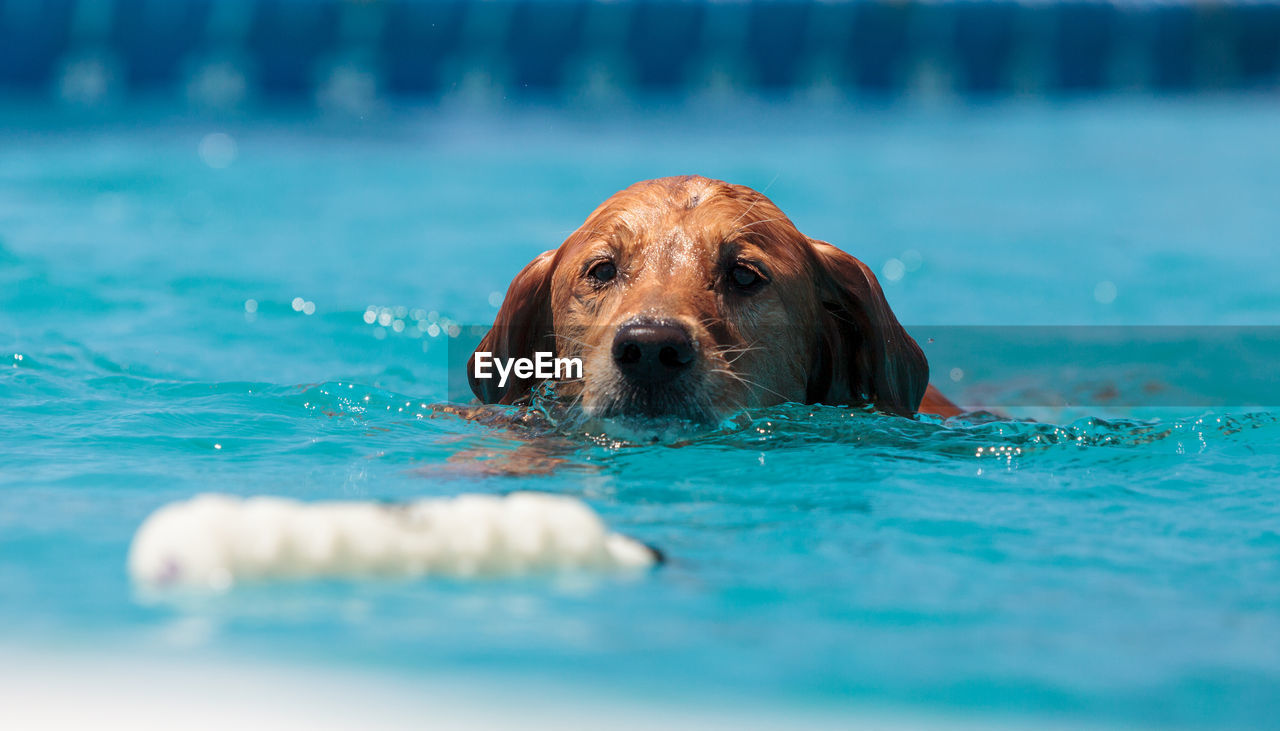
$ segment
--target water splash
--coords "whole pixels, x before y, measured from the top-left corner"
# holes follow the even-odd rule
[[[1266,411],[1239,414],[1213,413],[1174,419],[1151,419],[1087,417],[1060,424],[1000,418],[985,411],[945,420],[925,415],[910,419],[878,413],[869,408],[792,404],[737,412],[713,427],[680,420],[639,419],[614,423],[604,428],[555,395],[554,387],[550,383],[536,389],[528,409],[538,415],[547,429],[588,446],[613,451],[644,445],[686,446],[701,445],[758,450],[785,448],[808,444],[844,444],[872,450],[902,450],[925,455],[1011,463],[1043,454],[1071,454],[1083,450],[1106,449],[1132,453],[1185,454],[1252,443],[1239,435],[1250,430],[1278,431],[1280,416]]]

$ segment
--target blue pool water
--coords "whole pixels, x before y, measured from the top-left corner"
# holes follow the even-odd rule
[[[1280,325],[1280,104],[1221,99],[936,108],[693,106],[660,112],[537,109],[509,112],[457,109],[387,115],[371,120],[258,116],[208,121],[143,109],[102,116],[9,108],[0,123],[0,642],[313,663],[414,674],[451,673],[504,681],[535,679],[586,693],[606,690],[649,701],[714,697],[834,711],[881,707],[1128,725],[1269,727],[1280,714],[1280,417],[1256,408],[1166,408],[1157,413],[1043,412],[1040,424],[914,422],[829,408],[782,407],[750,415],[752,426],[681,444],[608,449],[583,441],[564,471],[544,477],[479,477],[445,464],[452,453],[508,443],[488,427],[422,415],[446,394],[446,339],[423,328],[490,321],[511,276],[536,253],[556,245],[607,195],[637,179],[694,172],[763,188],[806,233],[842,246],[883,274],[889,302],[908,325]],[[579,495],[617,529],[664,548],[672,562],[644,578],[328,583],[249,587],[219,598],[151,604],[135,598],[123,569],[129,538],[149,510],[205,490],[322,499],[392,499],[520,489]],[[1267,368],[1223,359],[1205,369]],[[944,390],[975,387],[934,373]]]

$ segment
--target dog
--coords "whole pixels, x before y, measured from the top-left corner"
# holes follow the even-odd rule
[[[948,418],[962,411],[928,383],[929,371],[924,353],[895,317],[874,274],[864,263],[831,244],[803,235],[770,199],[751,188],[695,175],[638,182],[607,199],[557,248],[538,255],[513,279],[493,325],[467,364],[473,393],[485,404],[515,404],[527,399],[542,378],[518,370],[504,380],[476,376],[477,355],[510,361],[542,352],[580,360],[582,377],[556,381],[556,396],[571,399],[586,417],[604,420],[625,418],[670,419],[713,425],[741,410],[792,402],[869,407],[906,418],[922,412]]]

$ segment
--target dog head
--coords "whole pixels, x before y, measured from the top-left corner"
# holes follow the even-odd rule
[[[871,404],[883,412],[913,415],[927,387],[928,369],[923,353],[894,316],[874,275],[865,264],[830,244],[805,237],[767,197],[749,188],[694,176],[640,182],[608,198],[559,248],[540,254],[513,280],[493,327],[477,349],[499,358],[530,358],[538,350],[582,359],[583,377],[557,383],[557,394],[577,399],[585,415],[604,418],[626,416],[672,417],[713,424],[739,409],[783,403]],[[535,379],[513,377],[501,388],[495,379],[477,379],[469,365],[473,392],[484,402],[511,404],[528,395]]]

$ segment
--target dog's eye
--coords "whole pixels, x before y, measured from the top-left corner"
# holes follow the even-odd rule
[[[606,283],[614,279],[617,274],[616,265],[611,261],[603,260],[593,265],[587,272],[588,277],[600,284]]]
[[[744,290],[750,290],[759,286],[764,280],[761,274],[755,269],[749,266],[742,264],[738,264],[733,267],[729,274],[732,283],[738,288]]]

